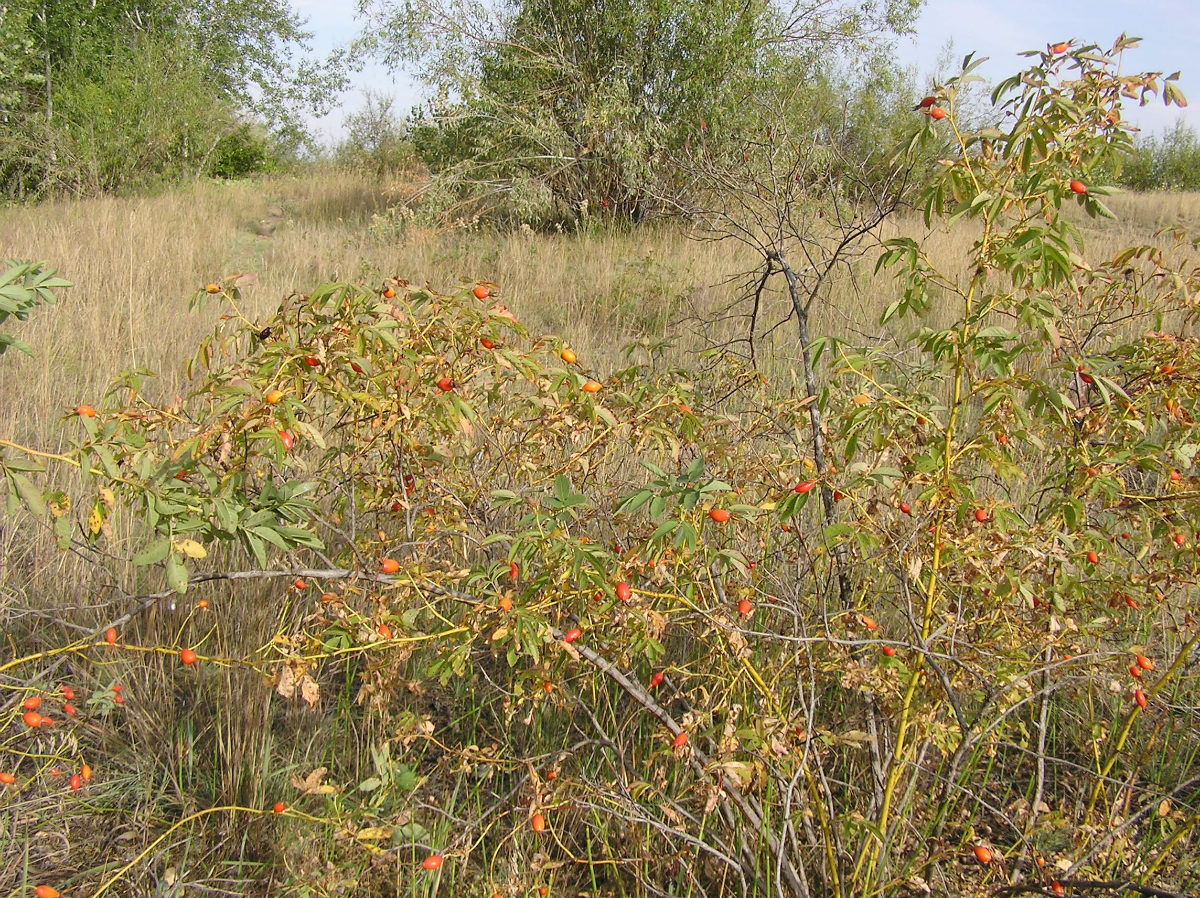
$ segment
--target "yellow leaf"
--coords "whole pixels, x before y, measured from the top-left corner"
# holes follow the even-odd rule
[[[865,393],[859,393],[852,397],[853,403],[857,406],[863,406],[871,403],[873,400],[871,396]]]
[[[88,533],[93,536],[97,535],[101,532],[104,523],[103,506],[97,499],[88,517],[87,525]]]
[[[174,547],[176,551],[192,559],[201,559],[207,557],[207,550],[198,542],[189,538],[183,538],[174,541]]]
[[[115,495],[112,490],[106,487],[100,487],[98,490],[99,497],[104,506],[111,510],[115,508]]]
[[[361,840],[389,840],[392,836],[392,827],[386,826],[384,827],[366,827],[360,830],[356,833],[356,837]]]

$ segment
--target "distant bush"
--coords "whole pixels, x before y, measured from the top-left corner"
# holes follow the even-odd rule
[[[336,59],[319,64],[296,64],[290,48],[308,42],[301,21],[285,0],[258,0],[254,3],[183,4],[173,0],[9,0],[0,6],[0,193],[16,199],[32,199],[60,192],[91,194],[209,174],[232,178],[269,167],[300,124],[302,110],[317,112],[327,106],[342,83],[342,68]]]
[[[345,135],[334,151],[335,158],[343,164],[380,175],[409,169],[420,163],[414,145],[408,134],[407,125],[394,111],[394,98],[368,91],[365,96],[365,104],[363,108],[348,115],[344,121]]]
[[[1118,182],[1134,190],[1200,190],[1200,138],[1195,130],[1180,120],[1159,139],[1151,135],[1138,142],[1135,156],[1123,166]]]
[[[229,179],[243,177],[273,168],[275,160],[272,146],[267,135],[262,129],[248,123],[242,123],[232,132],[219,139],[216,144],[206,167],[206,173],[215,177]]]
[[[145,36],[133,45],[117,49],[95,74],[67,69],[54,96],[54,116],[48,119],[39,111],[16,112],[6,125],[8,139],[0,145],[0,181],[11,198],[30,198],[61,191],[79,194],[94,194],[207,173],[223,177],[238,177],[267,168],[272,158],[266,134],[255,125],[239,121],[234,105],[220,98],[206,80],[204,68],[184,44]]]

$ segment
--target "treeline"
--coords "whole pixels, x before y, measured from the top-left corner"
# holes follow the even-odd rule
[[[92,194],[199,176],[238,177],[270,169],[308,149],[301,115],[332,105],[351,59],[377,58],[417,74],[433,99],[404,115],[378,95],[347,121],[346,135],[328,156],[379,173],[417,166],[434,176],[421,201],[431,215],[567,226],[590,214],[636,220],[687,207],[696,183],[757,164],[754,182],[769,183],[780,151],[801,142],[818,150],[806,158],[804,178],[863,187],[892,175],[884,161],[913,120],[912,104],[925,92],[915,73],[897,65],[893,42],[912,28],[921,0],[898,0],[869,6],[835,2],[794,6],[724,0],[666,3],[656,0],[525,0],[465,6],[454,0],[364,0],[357,6],[362,35],[344,58],[300,64],[308,36],[286,0],[11,0],[0,7],[0,197],[23,200],[61,193]],[[1200,189],[1200,147],[1195,132],[1181,125],[1161,138],[1145,138],[1117,176],[1132,189]]]
[[[1178,120],[1174,127],[1164,132],[1160,137],[1152,135],[1144,137],[1138,141],[1136,154],[1125,163],[1117,177],[1118,183],[1130,189],[1139,191],[1160,190],[1200,190],[1200,138],[1195,130]]]
[[[307,37],[300,20],[284,0],[9,0],[0,7],[0,194],[19,200],[65,192],[91,194],[195,175],[235,176],[263,169],[301,139],[298,111],[328,103],[341,85],[339,73],[294,62]]]

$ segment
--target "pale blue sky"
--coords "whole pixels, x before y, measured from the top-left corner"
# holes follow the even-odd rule
[[[1180,86],[1193,102],[1200,105],[1200,3],[1195,0],[1144,0],[1138,5],[1108,0],[927,0],[913,38],[900,39],[897,49],[902,62],[917,66],[924,80],[933,72],[939,55],[948,41],[953,39],[955,66],[968,51],[992,58],[982,72],[988,78],[1002,78],[1017,70],[1025,62],[1017,53],[1066,39],[1109,45],[1122,31],[1144,38],[1141,47],[1126,53],[1126,71],[1181,71]],[[327,141],[337,139],[345,113],[361,106],[363,88],[396,95],[398,110],[405,112],[420,99],[419,89],[402,73],[374,64],[355,77],[355,86],[343,98],[339,110],[314,124]],[[318,52],[349,42],[357,32],[352,0],[290,0],[292,6],[308,20]],[[1144,109],[1127,106],[1125,115],[1144,130],[1157,132],[1173,124],[1181,113],[1173,107],[1165,110],[1160,101]],[[1190,126],[1200,128],[1200,117],[1192,106],[1181,114]]]

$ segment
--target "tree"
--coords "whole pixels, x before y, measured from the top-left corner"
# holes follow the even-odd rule
[[[852,48],[860,50],[912,21],[916,4],[899,0],[882,8],[845,3],[791,6],[712,0],[681,4],[649,0],[544,0],[508,3],[494,10],[486,5],[436,0],[402,6],[389,0],[362,0],[360,7],[368,22],[364,45],[391,53],[397,44],[435,95],[420,115],[414,136],[432,170],[473,188],[468,197],[484,204],[501,196],[515,218],[570,221],[584,208],[639,218],[661,210],[657,197],[687,188],[676,176],[673,161],[701,144],[735,140],[755,123],[740,99],[750,93],[789,98],[804,106],[821,73],[831,73],[830,59]]]
[[[339,162],[370,171],[378,177],[417,163],[415,150],[407,135],[407,124],[394,108],[394,98],[368,91],[365,95],[363,108],[347,116],[344,123],[345,137],[335,149],[334,156]]]
[[[303,46],[308,36],[285,0],[206,0],[197,4],[178,0],[16,0],[0,12],[0,24],[17,38],[0,71],[0,93],[6,113],[0,135],[0,180],[9,194],[29,195],[65,187],[77,191],[104,190],[146,178],[205,172],[221,139],[251,133],[242,128],[250,117],[278,130],[294,127],[298,111],[328,104],[342,72],[336,64],[323,71],[293,62],[293,48]]]

